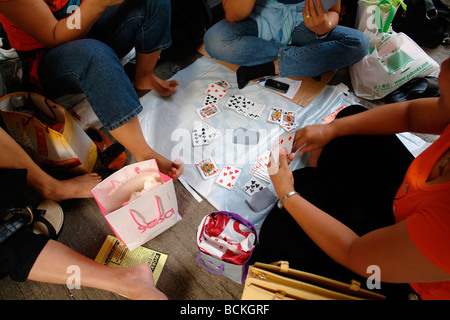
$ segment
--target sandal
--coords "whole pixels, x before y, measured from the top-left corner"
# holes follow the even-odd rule
[[[63,211],[59,204],[53,201],[49,200],[44,200],[37,208],[33,213],[34,216],[33,233],[37,234],[41,234],[48,235],[51,239],[55,240],[59,234],[62,228],[64,220],[64,216]]]
[[[397,90],[391,93],[387,98],[392,102],[398,102],[428,97],[436,97],[440,96],[440,90],[438,86],[437,79],[436,77],[430,77],[419,78],[415,78],[411,80],[402,86]]]
[[[100,152],[100,159],[104,165],[113,170],[118,170],[122,168],[125,164],[127,160],[125,149],[121,144],[117,142],[113,142],[107,138],[104,134],[94,127],[91,127],[85,130],[86,134],[91,138],[98,148]]]

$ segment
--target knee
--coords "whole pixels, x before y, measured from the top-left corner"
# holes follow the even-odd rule
[[[150,14],[155,14],[160,17],[170,17],[171,13],[171,1],[169,0],[147,0],[146,3],[147,8],[150,8]]]
[[[370,40],[365,34],[361,32],[360,34],[359,41],[360,42],[359,49],[361,57],[361,58],[365,56],[368,52],[370,45]]]
[[[215,58],[223,54],[225,47],[225,43],[229,41],[226,37],[227,33],[224,31],[226,26],[224,24],[225,20],[220,21],[208,29],[205,34],[204,37],[205,50],[211,57]]]
[[[205,49],[208,54],[212,57],[215,57],[218,49],[218,46],[216,42],[217,33],[215,30],[215,26],[212,26],[212,27],[208,29],[204,35],[204,39]]]
[[[351,41],[352,43],[351,48],[352,46],[353,51],[354,63],[358,62],[360,60],[366,56],[368,52],[370,44],[370,41],[368,37],[363,33],[358,31],[358,33],[353,36]]]
[[[89,67],[94,67],[98,65],[107,65],[112,66],[117,63],[121,63],[113,49],[106,44],[98,40],[92,39],[82,39],[73,42],[73,46],[76,48],[77,54],[77,60],[79,61],[80,65],[84,65]]]

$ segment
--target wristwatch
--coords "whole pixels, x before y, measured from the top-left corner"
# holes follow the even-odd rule
[[[281,199],[277,202],[277,205],[279,209],[282,209],[283,208],[283,204],[285,200],[291,196],[295,195],[296,194],[300,195],[299,194],[299,193],[295,191],[292,191],[287,194]]]

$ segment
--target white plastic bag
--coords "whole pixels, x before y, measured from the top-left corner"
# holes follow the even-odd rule
[[[381,0],[359,0],[357,5],[357,9],[354,28],[362,32],[371,39],[378,33],[378,29],[377,24],[375,20],[375,16],[374,12],[376,8],[380,5],[380,18],[386,21],[389,18],[392,22],[393,16],[391,18],[390,16],[395,14],[401,4],[406,11],[406,5],[400,0],[390,0],[388,4],[380,4]],[[387,28],[384,32],[392,32],[392,27],[388,23]]]
[[[381,1],[374,11],[375,19],[378,29],[378,33],[371,39],[369,53],[360,61],[350,67],[350,75],[355,94],[360,97],[370,100],[380,99],[397,89],[410,80],[417,77],[424,77],[430,75],[437,75],[439,71],[439,65],[412,40],[406,34],[402,33],[390,32],[390,25],[394,16],[395,11],[388,1]],[[391,13],[383,19],[381,15],[380,5],[387,5],[391,6]]]

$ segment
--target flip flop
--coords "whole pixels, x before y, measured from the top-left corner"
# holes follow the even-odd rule
[[[111,141],[101,132],[97,128],[91,127],[85,130],[86,134],[91,138],[98,148],[100,152],[100,159],[104,165],[113,170],[118,170],[122,168],[125,164],[127,160],[125,149],[120,143]]]
[[[34,212],[34,216],[33,233],[38,234],[43,234],[47,235],[52,239],[56,239],[59,233],[62,228],[64,220],[64,216],[63,211],[59,204],[53,201],[49,200],[44,200],[37,208]]]
[[[428,97],[438,97],[440,94],[440,90],[438,86],[437,79],[436,77],[425,77],[423,78],[415,78],[411,80],[402,86],[397,90],[391,93],[388,97],[389,100],[393,102],[398,102]]]

